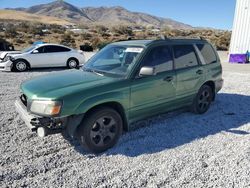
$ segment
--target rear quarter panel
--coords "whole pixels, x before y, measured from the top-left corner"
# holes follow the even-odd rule
[[[214,52],[217,58],[217,62],[215,63],[208,64],[204,65],[204,69],[206,74],[206,80],[209,81],[213,81],[215,84],[215,92],[218,92],[222,87],[223,82],[222,73],[222,67],[220,58],[217,52],[213,46],[213,48]]]

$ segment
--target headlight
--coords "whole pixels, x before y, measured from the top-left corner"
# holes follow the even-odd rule
[[[30,111],[37,114],[46,115],[52,116],[57,115],[59,114],[62,106],[62,103],[59,101],[43,101],[35,100],[33,101],[32,102],[30,107]]]
[[[3,60],[5,62],[10,60],[12,61],[16,60],[14,58],[10,56],[6,56]]]

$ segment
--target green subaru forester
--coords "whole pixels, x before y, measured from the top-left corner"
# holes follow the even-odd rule
[[[109,45],[104,48],[93,57],[80,70],[70,70],[38,77],[25,82],[21,86],[21,90],[22,94],[15,104],[17,110],[21,117],[32,131],[36,131],[40,137],[59,132],[65,132],[73,138],[78,138],[84,148],[95,153],[102,152],[114,146],[117,142],[123,131],[128,131],[132,122],[148,117],[174,110],[180,108],[189,107],[193,113],[202,114],[208,110],[211,103],[215,98],[216,93],[221,89],[223,84],[222,73],[222,69],[218,55],[214,48],[206,40],[190,39],[166,39],[164,40],[136,40],[117,42]]]

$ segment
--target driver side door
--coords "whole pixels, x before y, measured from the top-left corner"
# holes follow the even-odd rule
[[[171,48],[167,45],[163,45],[161,46],[153,47],[147,54],[143,59],[143,60],[138,71],[143,67],[153,67],[156,71],[156,75],[146,76],[141,77],[138,73],[134,80],[132,80],[131,88],[130,109],[129,114],[131,121],[136,121],[140,119],[158,114],[162,112],[168,111],[168,108],[171,108],[172,103],[175,99],[176,91],[176,76],[175,72],[173,68],[173,57]]]
[[[45,52],[45,46],[41,46],[43,47],[39,47],[33,50],[33,51],[26,55],[26,57],[25,57],[30,64],[32,68],[46,67],[45,60],[47,54]]]

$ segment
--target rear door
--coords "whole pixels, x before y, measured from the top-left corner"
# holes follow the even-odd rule
[[[166,45],[161,46],[153,47],[147,54],[143,59],[137,74],[136,78],[132,81],[131,86],[130,115],[130,119],[135,120],[156,114],[161,113],[159,112],[167,111],[167,107],[171,105],[170,102],[175,100],[176,78],[175,72],[173,69],[173,61],[172,52],[170,47]],[[141,67],[154,67],[157,72],[156,75],[141,77],[138,76]]]
[[[57,67],[66,66],[67,61],[70,57],[69,52],[72,51],[68,48],[63,47],[61,46],[51,45],[47,45],[45,48],[46,53],[47,55],[46,62],[46,66],[51,67]]]
[[[190,44],[185,44],[187,45],[173,45],[173,47],[175,67],[177,77],[176,98],[181,103],[184,105],[188,104],[192,102],[193,98],[198,91],[200,86],[204,83],[205,78],[204,69],[201,64],[196,53],[194,45]]]

